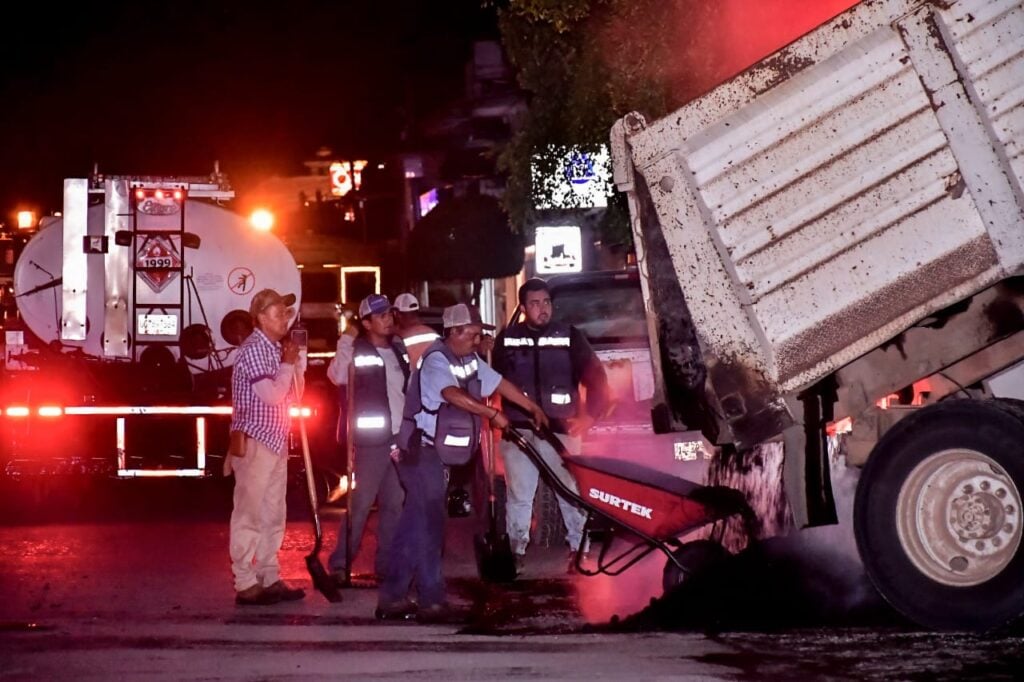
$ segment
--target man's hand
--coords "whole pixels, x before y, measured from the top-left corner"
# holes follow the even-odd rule
[[[536,428],[549,428],[549,421],[547,416],[539,405],[531,401],[531,404],[529,410],[533,422]]]
[[[289,339],[287,338],[282,341],[282,363],[295,365],[299,356],[300,347]]]
[[[390,457],[393,462],[398,463],[401,457],[401,450],[396,447],[392,447],[389,454]]]
[[[490,419],[491,425],[503,431],[508,428],[510,423],[507,417],[499,410],[495,409],[495,414]]]
[[[582,416],[566,419],[566,423],[569,435],[576,438],[582,438],[594,423],[594,419],[585,413]]]
[[[495,343],[494,337],[488,334],[483,334],[481,336],[477,352],[481,355],[486,357],[493,350]]]
[[[347,335],[354,338],[358,337],[359,333],[359,327],[357,323],[352,319],[350,318],[346,320],[346,325],[343,334]]]

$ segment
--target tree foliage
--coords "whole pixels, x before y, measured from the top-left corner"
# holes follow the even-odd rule
[[[650,117],[662,116],[690,95],[688,74],[672,56],[671,48],[678,31],[665,27],[666,16],[685,23],[688,3],[681,0],[509,0],[499,5],[499,25],[505,50],[530,101],[526,118],[498,160],[501,168],[509,174],[505,200],[511,221],[520,231],[540,218],[531,198],[530,158],[551,145],[584,145],[606,142],[611,124],[630,111],[637,110]],[[614,200],[601,225],[602,236],[609,240],[628,240],[628,221],[621,200]]]

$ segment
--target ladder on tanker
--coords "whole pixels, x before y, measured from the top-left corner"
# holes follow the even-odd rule
[[[204,198],[222,200],[233,198],[234,193],[217,171],[211,177],[191,177],[118,176],[92,179],[90,192],[104,193],[108,226],[113,222],[116,243],[131,249],[112,251],[113,257],[121,261],[107,271],[113,273],[129,273],[127,287],[107,281],[104,354],[113,357],[127,357],[136,362],[160,362],[173,359],[170,349],[175,348],[181,353],[181,337],[190,314],[189,278],[187,274],[187,251],[199,247],[199,237],[187,231],[188,198]]]

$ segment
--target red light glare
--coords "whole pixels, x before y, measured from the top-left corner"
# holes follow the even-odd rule
[[[25,417],[29,416],[30,412],[29,408],[24,406],[12,406],[5,409],[6,416],[11,417]]]
[[[38,408],[37,413],[40,417],[59,417],[63,415],[63,409],[58,406],[42,406]]]
[[[137,200],[141,200],[145,198],[145,192],[140,189],[136,191],[135,196]]]
[[[159,200],[165,199],[164,198],[164,192],[161,190],[156,190],[155,194],[155,198]]]
[[[178,201],[181,201],[183,197],[183,192],[180,190],[176,190],[174,193],[174,199]]]

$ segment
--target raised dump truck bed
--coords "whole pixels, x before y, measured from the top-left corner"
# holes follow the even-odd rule
[[[718,418],[712,438],[746,447],[780,436],[786,443],[789,496],[799,523],[828,519],[827,467],[822,467],[820,441],[828,423],[852,417],[851,460],[861,465],[883,447],[900,450],[887,435],[896,413],[880,415],[876,401],[918,383],[926,404],[948,396],[984,396],[984,380],[1024,359],[1024,11],[1021,0],[910,1],[866,0],[670,115],[649,124],[637,113],[618,121],[612,135],[616,185],[629,196],[654,329],[658,329],[660,398],[671,407],[680,387],[704,389],[674,363],[678,354],[665,339],[683,338],[692,323],[709,380],[708,403]],[[858,530],[862,551],[904,553],[912,569],[964,599],[964,611],[979,607],[968,594],[1015,570],[1018,577],[998,590],[1009,603],[981,617],[950,610],[947,592],[913,599],[933,603],[915,610],[866,559],[869,572],[889,600],[922,622],[938,626],[989,625],[1024,613],[1020,524],[1006,508],[1019,512],[1023,482],[1004,459],[1024,460],[1024,453],[990,452],[987,445],[961,446],[1001,472],[989,483],[1016,501],[990,498],[1007,531],[965,529],[954,517],[972,503],[957,496],[980,475],[975,468],[934,460],[930,451],[885,474],[893,496],[873,500],[877,514],[905,515],[886,549]],[[932,420],[1008,421],[1010,432],[1024,425],[1019,404],[983,401],[980,416],[937,414],[938,404],[919,410],[915,419],[931,432]],[[870,490],[880,470],[869,463],[860,485]],[[925,471],[914,485],[900,483],[921,464]],[[942,499],[928,497],[937,487],[944,490]],[[675,406],[677,424],[688,416]]]

